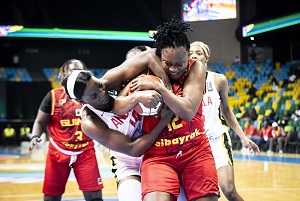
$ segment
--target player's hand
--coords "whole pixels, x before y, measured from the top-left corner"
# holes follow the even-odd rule
[[[256,155],[260,153],[259,147],[251,140],[248,138],[246,138],[242,140],[242,143],[246,146],[244,147],[248,148],[251,154],[254,153]]]
[[[35,137],[30,141],[29,146],[29,151],[32,151],[34,148],[39,149],[39,147],[38,143],[39,143],[43,140],[39,137]]]
[[[159,118],[164,121],[168,123],[170,122],[174,114],[172,110],[165,104],[164,105],[160,113],[159,114]]]
[[[150,90],[157,90],[159,87],[164,86],[159,82],[156,80],[155,80],[149,76],[143,74],[139,76],[131,81],[130,88],[129,86],[131,92],[135,91]]]
[[[161,94],[154,90],[145,90],[143,91],[136,91],[135,93],[138,97],[138,102],[142,103],[144,105],[148,108],[155,108],[159,102],[161,102],[163,99],[161,95]]]

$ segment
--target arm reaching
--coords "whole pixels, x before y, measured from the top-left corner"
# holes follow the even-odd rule
[[[149,68],[151,69],[154,74],[162,79],[167,86],[167,87],[171,89],[170,81],[169,80],[168,76],[165,72],[161,66],[161,63],[159,59],[160,58],[155,55],[155,49],[150,49],[148,50],[140,53],[124,61],[122,64],[107,71],[103,77],[101,78],[101,82],[106,86],[106,90],[121,89],[121,86],[124,81],[133,79]]]
[[[240,138],[242,142],[246,147],[247,148],[249,148],[250,152],[255,152],[253,153],[258,154],[260,151],[258,146],[246,136],[233,113],[229,107],[227,90],[228,86],[228,83],[226,78],[224,75],[215,73],[215,81],[219,87],[219,92],[221,100],[220,106],[221,108],[222,113],[229,125],[235,132]]]
[[[177,115],[181,118],[189,121],[194,117],[200,105],[201,99],[202,101],[203,94],[198,92],[203,92],[205,84],[205,66],[200,62],[194,62],[188,75],[184,83],[182,96],[178,96],[168,89],[160,84],[150,79],[146,79],[138,77],[132,81],[132,85],[130,87],[130,91],[137,91],[148,90],[152,89],[158,91],[162,95],[164,103]]]
[[[90,137],[109,149],[135,157],[140,156],[154,143],[156,139],[162,131],[170,121],[173,115],[173,114],[166,106],[161,113],[161,119],[159,123],[148,133],[144,134],[139,138],[133,142],[129,137],[117,131],[108,128],[108,126],[95,114],[91,110],[87,108],[83,111],[81,125],[82,129],[86,135]]]

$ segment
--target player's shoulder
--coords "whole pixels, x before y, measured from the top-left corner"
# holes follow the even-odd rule
[[[211,72],[214,74],[214,79],[221,82],[227,82],[227,79],[225,75],[220,73],[215,72]]]

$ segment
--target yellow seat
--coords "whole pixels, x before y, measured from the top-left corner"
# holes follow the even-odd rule
[[[272,110],[268,109],[266,110],[265,111],[265,116],[269,116],[271,112],[271,111]]]
[[[291,130],[291,126],[290,125],[286,125],[284,128],[285,133],[289,132]]]
[[[262,120],[264,117],[264,115],[260,114],[259,116],[258,114],[257,120]]]

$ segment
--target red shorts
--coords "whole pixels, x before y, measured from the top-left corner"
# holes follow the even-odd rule
[[[157,191],[166,192],[172,195],[175,200],[179,195],[180,185],[183,186],[187,200],[191,200],[211,194],[215,194],[219,196],[219,192],[216,167],[215,169],[215,164],[209,144],[208,139],[205,138],[200,145],[184,151],[176,159],[176,155],[157,155],[153,156],[145,154],[141,172],[142,192],[143,197],[148,193]]]
[[[66,183],[68,179],[72,167],[79,186],[79,189],[83,191],[92,191],[101,190],[103,187],[102,181],[99,170],[94,149],[89,150],[77,155],[77,159],[70,168],[69,164],[71,156],[64,154],[53,148],[49,146],[46,162],[45,175],[44,181],[43,192],[45,195],[54,196],[58,196],[63,194],[65,190]]]

